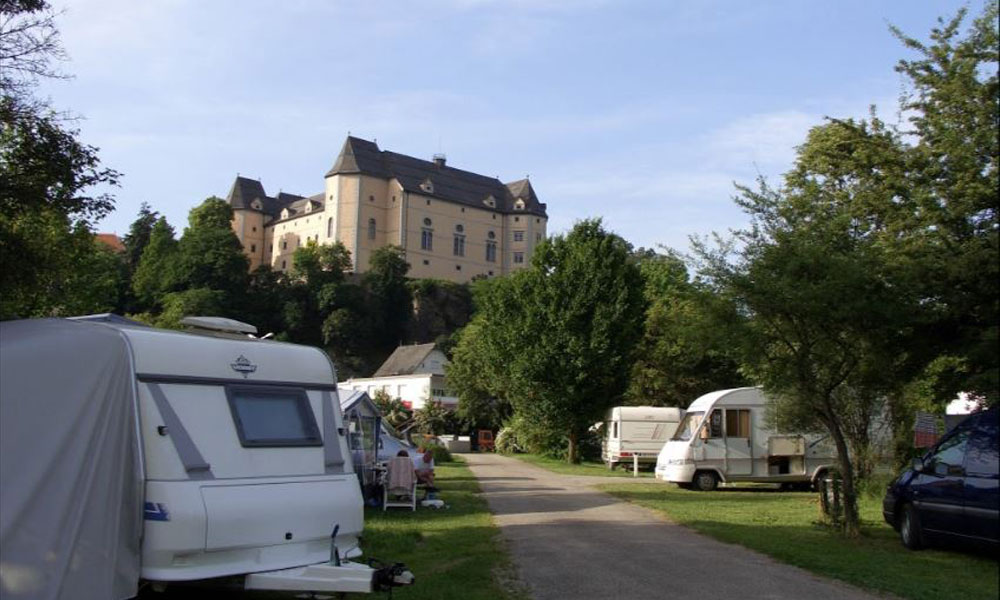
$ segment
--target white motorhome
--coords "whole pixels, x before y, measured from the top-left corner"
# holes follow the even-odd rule
[[[333,366],[325,354],[316,348],[247,338],[231,328],[220,338],[121,324],[40,319],[0,323],[0,474],[2,481],[0,508],[0,584],[5,598],[126,598],[135,595],[140,580],[159,588],[168,584],[237,582],[247,589],[313,592],[368,592],[412,580],[412,575],[399,566],[377,569],[347,560],[361,555],[358,544],[363,527],[363,506],[341,415]]]
[[[655,473],[657,479],[676,483],[682,487],[708,491],[715,489],[719,482],[761,482],[786,484],[790,486],[807,486],[823,476],[836,464],[836,452],[826,436],[795,433],[780,433],[769,428],[765,417],[766,397],[761,389],[752,387],[717,391],[701,396],[689,406],[683,420],[671,439],[663,447],[658,457]]]
[[[604,423],[605,432],[602,442],[602,459],[609,468],[614,469],[618,464],[633,465],[636,460],[640,464],[653,464],[664,443],[673,435],[684,413],[683,409],[670,407],[634,406],[613,407],[608,411]]]

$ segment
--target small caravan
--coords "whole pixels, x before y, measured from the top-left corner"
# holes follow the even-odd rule
[[[806,486],[820,478],[834,466],[837,454],[826,436],[807,434],[778,432],[768,427],[765,416],[766,396],[760,388],[739,388],[713,392],[699,397],[689,406],[683,420],[671,439],[663,447],[658,457],[655,473],[657,479],[676,483],[682,487],[708,491],[715,489],[719,482],[763,482]]]
[[[129,598],[136,594],[140,580],[156,588],[183,583],[238,583],[246,589],[309,592],[369,592],[413,580],[401,565],[379,569],[347,560],[361,555],[357,542],[363,530],[363,504],[339,405],[334,369],[326,355],[316,348],[249,338],[229,330],[221,337],[162,330],[123,323],[38,319],[0,323],[0,547],[0,589],[4,598]]]
[[[665,442],[673,435],[684,413],[683,409],[670,407],[634,406],[622,406],[609,409],[604,424],[605,433],[602,442],[602,459],[609,468],[614,469],[618,464],[632,465],[637,460],[639,464],[653,464]]]

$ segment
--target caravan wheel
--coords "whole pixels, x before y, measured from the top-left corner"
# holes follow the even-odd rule
[[[700,471],[695,474],[692,483],[694,488],[700,491],[712,491],[716,489],[718,484],[718,477],[713,471]]]

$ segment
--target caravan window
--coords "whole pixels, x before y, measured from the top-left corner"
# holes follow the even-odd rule
[[[726,409],[726,437],[750,438],[750,410],[746,409]]]
[[[681,441],[687,441],[691,439],[702,419],[704,412],[687,412],[676,430],[672,440]]]
[[[233,385],[226,388],[229,404],[242,447],[322,446],[322,440],[305,391],[300,388],[277,388],[258,386],[239,386]]]

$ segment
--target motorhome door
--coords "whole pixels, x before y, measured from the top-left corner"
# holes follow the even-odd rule
[[[752,413],[750,409],[734,408],[726,408],[725,412],[726,432],[725,442],[728,474],[735,475],[750,475],[752,471],[752,462],[753,456],[751,434],[751,425]]]

